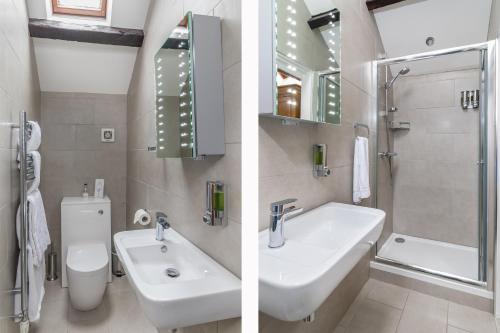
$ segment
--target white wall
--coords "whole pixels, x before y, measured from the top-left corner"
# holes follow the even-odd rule
[[[72,42],[67,41],[33,38],[34,42],[41,88],[45,92],[69,92],[115,94],[127,94],[138,49],[131,47]]]

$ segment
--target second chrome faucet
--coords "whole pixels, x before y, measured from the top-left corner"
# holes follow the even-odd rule
[[[167,221],[167,215],[161,212],[157,212],[156,215],[156,240],[160,241],[164,240],[164,232],[165,230],[170,228],[170,224]]]
[[[269,242],[268,246],[271,248],[278,248],[282,247],[285,243],[284,228],[284,223],[288,217],[299,213],[303,211],[303,208],[297,208],[294,206],[284,207],[298,200],[291,198],[276,202],[271,203],[270,209],[271,209],[270,215],[269,236]]]

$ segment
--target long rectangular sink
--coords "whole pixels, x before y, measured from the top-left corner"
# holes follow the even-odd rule
[[[306,213],[286,221],[284,226],[286,242],[282,248],[268,248],[269,231],[265,230],[259,233],[259,299],[260,311],[284,321],[295,321],[303,319],[314,312],[325,300],[380,237],[385,219],[385,211],[376,209],[330,202]]]
[[[241,315],[241,281],[235,276],[171,228],[165,231],[165,241],[155,241],[155,230],[151,229],[120,232],[114,235],[115,246],[128,278],[136,293],[143,311],[155,326],[160,329],[174,329],[214,321],[238,317]]]

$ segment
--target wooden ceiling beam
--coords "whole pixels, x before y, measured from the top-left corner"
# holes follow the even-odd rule
[[[49,20],[39,19],[30,19],[29,24],[29,31],[31,37],[52,39],[90,43],[113,45],[136,47],[141,47],[144,39],[144,34],[142,30],[135,29],[117,28],[94,25],[86,25]]]
[[[366,3],[367,8],[371,11],[375,9],[381,8],[387,6],[401,2],[406,0],[367,0]]]

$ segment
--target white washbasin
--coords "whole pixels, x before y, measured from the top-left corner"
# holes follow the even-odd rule
[[[336,203],[328,203],[306,213],[286,221],[284,226],[286,242],[284,246],[276,249],[268,248],[269,230],[264,230],[259,235],[259,301],[260,311],[284,321],[295,321],[303,319],[314,312],[325,300],[378,239],[381,234],[386,212],[376,209]]]
[[[128,279],[135,290],[143,310],[146,315],[158,329],[174,329],[213,321],[239,317],[241,313],[241,281],[236,277],[174,230],[171,228],[165,231],[165,241],[155,241],[155,230],[151,229],[120,232],[114,235],[115,246],[119,257],[126,271]],[[181,274],[177,277],[169,277],[166,273],[166,268],[175,268]],[[168,246],[167,252],[163,253],[160,248],[164,245]]]

